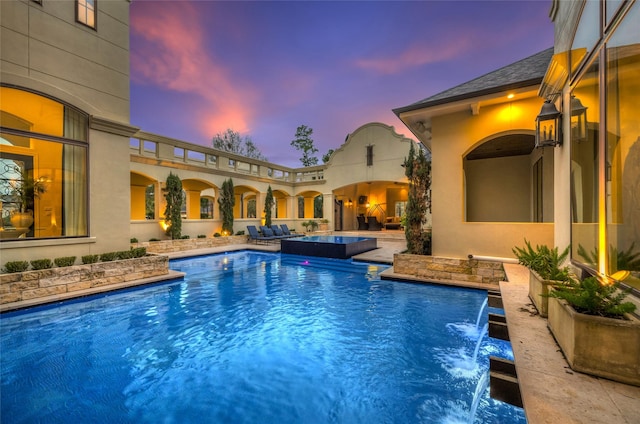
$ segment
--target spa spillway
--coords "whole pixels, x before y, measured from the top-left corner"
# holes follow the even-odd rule
[[[342,259],[346,259],[358,254],[378,248],[376,238],[352,237],[346,237],[340,236],[328,235],[326,236],[308,236],[289,239],[285,239],[281,241],[281,253]]]

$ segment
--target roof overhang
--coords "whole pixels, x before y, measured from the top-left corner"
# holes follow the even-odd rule
[[[414,104],[392,110],[398,117],[425,146],[431,150],[431,121],[433,117],[467,111],[472,115],[478,115],[482,107],[537,97],[538,88],[542,78],[537,78],[522,84],[509,85],[476,92],[469,95],[459,96],[435,101]],[[508,98],[511,94],[513,98]]]

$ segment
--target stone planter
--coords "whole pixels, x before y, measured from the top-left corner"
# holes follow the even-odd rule
[[[319,231],[328,231],[329,229],[329,224],[327,223],[320,223],[319,226]]]
[[[556,340],[560,346],[569,364],[573,370],[602,377],[624,383],[640,386],[640,321],[631,315],[626,320],[587,315],[576,312],[566,301],[555,298],[549,298],[549,304],[548,325]]]
[[[548,317],[548,299],[549,289],[556,285],[562,284],[562,281],[546,280],[541,277],[534,270],[530,270],[529,285],[529,297],[538,311],[540,316],[544,318]]]

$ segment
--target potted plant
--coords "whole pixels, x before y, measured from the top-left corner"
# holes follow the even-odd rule
[[[18,229],[28,229],[33,223],[33,216],[34,200],[47,191],[46,183],[47,177],[42,177],[35,179],[24,169],[21,173],[21,178],[12,182],[12,194],[17,203],[19,203],[19,211],[14,212],[11,217],[11,224]]]
[[[316,221],[312,220],[307,220],[309,221],[302,222],[302,226],[304,226],[307,232],[311,231],[315,231],[318,227],[318,223]]]
[[[636,310],[636,305],[625,300],[627,292],[619,290],[618,283],[601,282],[593,276],[579,282],[573,280],[564,285],[555,287],[549,294],[549,306],[548,325],[572,369],[578,371],[633,385],[640,386],[640,322],[632,313]]]
[[[319,229],[321,231],[326,231],[330,228],[328,228],[329,220],[324,218],[320,220]]]
[[[531,246],[530,242],[525,239],[525,248],[514,247],[513,251],[520,264],[525,265],[530,271],[529,286],[529,296],[541,317],[547,317],[548,313],[548,302],[549,288],[564,284],[570,280],[569,271],[568,266],[562,266],[569,253],[569,247],[560,253],[557,247],[551,248],[545,245],[537,245],[535,249]]]

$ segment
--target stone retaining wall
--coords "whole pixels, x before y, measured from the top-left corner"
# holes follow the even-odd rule
[[[394,273],[411,275],[427,279],[444,280],[450,280],[479,283],[494,284],[505,280],[505,273],[501,262],[485,261],[473,259],[460,259],[408,254],[394,254]]]
[[[150,255],[145,257],[90,264],[6,274],[0,274],[0,304],[4,304],[63,294],[86,289],[123,283],[135,280],[169,274],[169,261],[167,256]]]
[[[160,254],[184,251],[198,249],[216,247],[228,245],[247,243],[248,237],[249,236],[244,235],[240,236],[232,236],[205,238],[168,240],[132,243],[132,247],[145,247],[149,253],[155,253]]]

